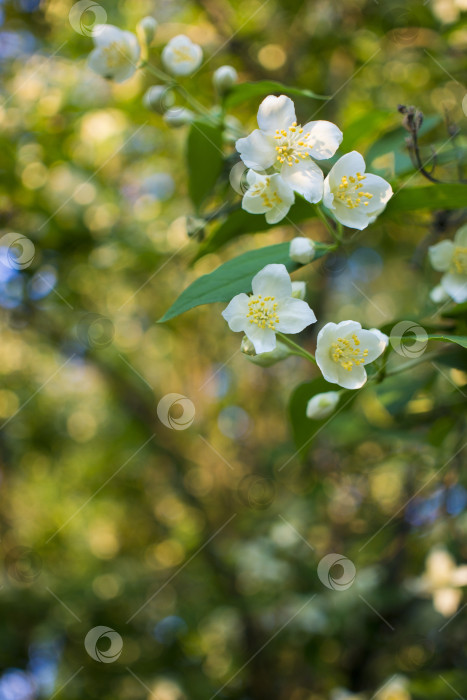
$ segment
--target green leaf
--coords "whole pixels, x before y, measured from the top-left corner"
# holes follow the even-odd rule
[[[269,263],[283,263],[290,273],[301,266],[290,259],[289,254],[290,242],[286,242],[249,251],[225,263],[212,272],[197,279],[186,289],[182,293],[159,322],[165,322],[181,314],[190,309],[200,305],[217,302],[228,302],[237,294],[251,292],[251,282],[256,273]],[[317,248],[315,259],[325,255],[331,247],[323,244],[316,244]]]
[[[294,443],[297,449],[299,455],[303,460],[310,449],[315,438],[321,433],[321,429],[336,416],[339,410],[351,403],[358,392],[353,392],[350,396],[348,393],[344,393],[337,408],[334,413],[324,419],[318,420],[309,419],[306,415],[306,409],[308,401],[317,394],[329,391],[338,391],[339,387],[334,384],[328,383],[324,378],[320,376],[308,382],[303,383],[294,389],[290,397],[288,409]]]
[[[222,148],[222,129],[202,121],[195,121],[191,124],[187,144],[187,159],[189,179],[189,193],[192,201],[197,210],[212,190],[220,174],[224,158]]]
[[[433,184],[433,185],[409,188],[403,188],[396,192],[389,202],[385,211],[385,215],[389,216],[394,213],[404,212],[425,209],[429,209],[433,210],[438,209],[456,209],[464,207],[467,196],[467,185],[457,184]]]
[[[467,349],[467,336],[440,335],[436,334],[437,335],[429,335],[428,338],[430,340],[436,340],[444,342],[454,343],[462,347]]]
[[[239,84],[232,88],[225,99],[224,104],[227,109],[234,107],[250,99],[263,97],[275,93],[290,95],[300,97],[325,100],[330,98],[317,94],[309,90],[296,88],[287,86],[275,81],[266,80],[255,82],[247,82]]]
[[[315,208],[307,202],[303,198],[297,197],[295,203],[285,218],[276,224],[268,224],[264,216],[247,213],[244,209],[239,209],[229,215],[227,219],[214,230],[210,237],[200,248],[194,260],[198,260],[206,254],[214,252],[233,239],[245,234],[252,233],[258,233],[269,230],[273,227],[291,225],[296,224],[306,219],[311,219],[316,217]]]

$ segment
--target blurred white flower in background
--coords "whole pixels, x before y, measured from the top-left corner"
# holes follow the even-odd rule
[[[93,71],[105,78],[119,83],[123,82],[133,76],[137,69],[137,65],[140,57],[140,48],[137,38],[133,33],[122,30],[115,26],[107,24],[105,25],[95,25],[93,32],[93,37],[95,48],[89,56],[88,61],[89,65]]]
[[[203,57],[203,53],[200,46],[192,42],[190,38],[185,35],[178,35],[172,38],[164,48],[161,55],[165,68],[172,74],[178,76],[187,76],[193,73],[201,65]]]
[[[463,225],[455,234],[454,241],[444,240],[434,245],[429,247],[429,255],[430,261],[434,269],[445,273],[441,279],[440,287],[457,303],[462,303],[467,301],[467,225]]]

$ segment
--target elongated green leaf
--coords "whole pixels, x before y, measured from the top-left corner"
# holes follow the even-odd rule
[[[385,211],[385,215],[389,216],[395,213],[412,211],[423,209],[455,209],[465,207],[467,200],[467,185],[457,184],[435,184],[427,186],[410,188],[408,187],[399,189],[389,202]]]
[[[258,233],[269,230],[273,227],[280,226],[284,226],[296,224],[304,220],[316,217],[315,208],[303,199],[297,197],[296,201],[286,217],[277,224],[268,224],[264,216],[252,214],[240,209],[230,214],[228,218],[214,230],[210,237],[200,248],[195,258],[197,260],[207,254],[214,252],[233,239],[245,234],[252,233]]]
[[[225,99],[224,103],[226,108],[231,108],[250,99],[263,97],[272,94],[277,93],[301,97],[323,100],[328,99],[328,97],[317,94],[309,90],[291,87],[287,86],[275,81],[266,80],[257,82],[247,82],[234,86]]]
[[[283,263],[290,273],[301,266],[290,259],[289,254],[290,243],[286,242],[249,251],[225,263],[212,272],[199,278],[186,289],[182,293],[159,322],[165,322],[196,306],[216,302],[228,302],[236,295],[243,292],[251,292],[251,280],[265,265],[273,263]],[[322,244],[317,244],[316,259],[326,254],[330,247]]]
[[[435,340],[452,343],[459,345],[462,347],[467,349],[467,336],[442,335],[439,335],[429,335],[428,338],[430,340]]]
[[[191,124],[187,145],[187,158],[189,178],[189,194],[197,210],[204,200],[211,192],[221,171],[223,162],[222,141],[222,133],[221,129],[201,121],[196,121]]]

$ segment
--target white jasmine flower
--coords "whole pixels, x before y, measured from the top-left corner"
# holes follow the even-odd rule
[[[192,42],[190,38],[184,35],[178,35],[172,38],[162,51],[162,60],[167,70],[174,75],[186,76],[192,74],[201,64],[203,56],[201,47]]]
[[[136,37],[133,33],[122,30],[112,25],[107,24],[94,26],[93,37],[95,48],[89,56],[88,63],[92,70],[107,79],[120,83],[130,78],[137,71],[137,65],[140,55],[140,47]]]
[[[316,321],[315,315],[306,302],[292,297],[292,287],[291,280],[286,268],[283,264],[269,264],[256,274],[252,281],[252,296],[243,293],[234,297],[222,314],[232,331],[237,332],[243,331],[254,346],[256,353],[262,353],[272,351],[276,346],[276,332],[289,333],[297,333]]]
[[[364,366],[373,361],[383,353],[387,344],[387,337],[379,331],[362,329],[361,323],[349,320],[338,323],[328,323],[320,331],[317,338],[316,361],[325,379],[331,383],[336,383],[347,389],[357,389],[364,385],[367,379],[367,375]]]
[[[467,225],[463,225],[456,233],[453,241],[444,240],[437,244],[429,247],[429,255],[430,261],[435,270],[441,271],[445,273],[441,279],[441,286],[446,293],[457,303],[462,303],[467,301]]]
[[[306,283],[303,281],[292,281],[292,296],[295,298],[304,300],[306,293]]]
[[[287,183],[283,180],[279,174],[266,175],[262,175],[250,169],[245,177],[250,188],[244,194],[242,202],[242,208],[249,213],[258,214],[265,213],[267,222],[271,224],[276,223],[283,219],[287,214],[294,201],[294,193]]]
[[[315,244],[311,239],[304,237],[295,237],[290,244],[289,255],[291,259],[298,263],[305,264],[311,262],[315,255]]]
[[[235,68],[229,65],[223,65],[216,70],[213,75],[213,83],[216,90],[222,95],[229,91],[238,80],[238,74]]]
[[[327,121],[316,121],[310,122],[301,127],[297,123],[293,101],[284,95],[277,97],[270,95],[264,99],[259,108],[257,117],[259,129],[254,130],[248,137],[239,139],[236,143],[236,147],[245,165],[255,170],[264,171],[273,165],[293,190],[304,196],[307,201],[314,203],[321,201],[323,188],[323,173],[311,158],[319,160],[332,157],[342,141],[343,136],[338,127]]]
[[[306,410],[306,414],[308,418],[317,420],[326,418],[333,412],[339,402],[340,394],[339,392],[330,391],[330,392],[321,393],[314,396],[308,402]]]
[[[331,169],[324,183],[323,203],[340,223],[351,228],[362,230],[372,223],[383,210],[393,194],[390,184],[380,176],[365,173],[366,164],[362,156],[357,151],[352,151],[339,159]]]

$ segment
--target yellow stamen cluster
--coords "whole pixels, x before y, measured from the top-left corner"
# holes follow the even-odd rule
[[[127,46],[122,42],[115,41],[102,48],[102,51],[105,57],[106,62],[108,69],[115,69],[126,65],[130,59],[129,56],[129,52]]]
[[[360,173],[356,173],[356,177],[352,176],[343,176],[337,192],[335,193],[336,197],[350,208],[356,208],[361,204],[363,199],[368,200],[363,202],[364,206],[368,206],[373,196],[371,193],[360,191],[364,186],[362,182],[367,177]]]
[[[451,264],[451,271],[455,274],[467,274],[467,247],[456,246],[454,252]]]
[[[172,48],[173,52],[173,61],[176,63],[187,61],[193,61],[193,57],[191,53],[190,53],[188,49]]]
[[[364,349],[363,351],[359,348],[360,342],[356,334],[351,335],[352,340],[345,338],[338,338],[337,341],[331,344],[331,356],[334,361],[339,364],[348,371],[352,370],[354,365],[357,366],[363,364],[368,354],[368,349]]]
[[[258,183],[253,186],[251,190],[251,196],[260,196],[263,203],[266,208],[271,209],[275,206],[281,204],[283,200],[279,196],[277,190],[267,191],[270,186],[270,179],[268,176],[263,183]]]
[[[313,147],[307,142],[312,134],[308,133],[303,135],[303,128],[295,122],[286,129],[277,130],[274,138],[281,142],[276,146],[277,156],[277,160],[282,164],[287,163],[290,167],[295,163],[299,163],[301,159],[306,159],[309,155],[307,151]]]
[[[273,296],[266,296],[263,298],[261,294],[256,297],[252,297],[248,303],[249,311],[247,315],[249,319],[250,323],[258,325],[262,329],[267,329],[276,330],[276,324],[279,323],[279,318],[277,314],[277,309],[278,305]]]

